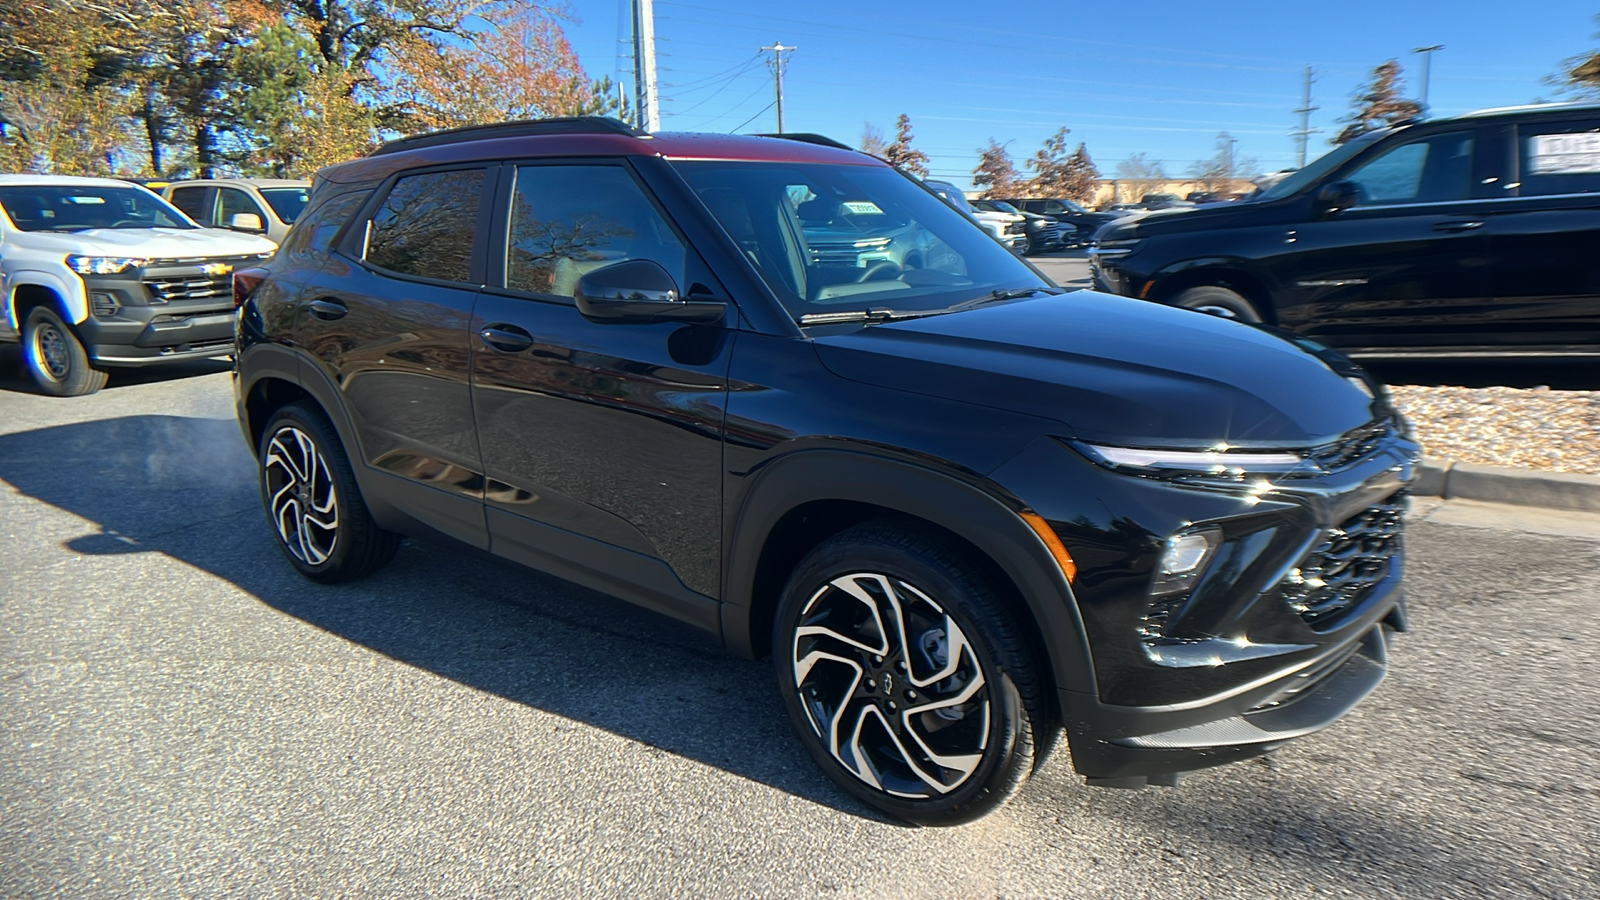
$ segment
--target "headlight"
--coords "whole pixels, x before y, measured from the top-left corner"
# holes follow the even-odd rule
[[[142,267],[147,264],[148,260],[141,258],[96,257],[69,255],[65,260],[67,266],[80,275],[111,275]]]
[[[1108,240],[1097,240],[1088,252],[1097,256],[1111,258],[1129,255],[1142,242],[1144,238],[1124,238]]]
[[[1173,475],[1189,474],[1238,477],[1250,474],[1286,473],[1312,465],[1300,454],[1289,451],[1268,451],[1234,450],[1225,445],[1199,450],[1182,450],[1121,447],[1073,442],[1074,446],[1094,461],[1109,468],[1127,471],[1132,474]]]

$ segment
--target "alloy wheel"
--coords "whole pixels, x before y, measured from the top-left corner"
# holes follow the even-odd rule
[[[950,615],[928,595],[906,581],[882,574],[862,572],[835,577],[809,597],[794,629],[791,660],[796,690],[811,727],[837,762],[868,786],[900,798],[934,798],[950,793],[970,779],[982,760],[990,738],[990,688],[974,647]]]
[[[337,499],[327,461],[313,439],[303,431],[286,424],[274,433],[262,458],[263,476],[273,523],[284,546],[299,561],[309,566],[317,566],[327,561],[333,553],[338,540],[339,518]]]

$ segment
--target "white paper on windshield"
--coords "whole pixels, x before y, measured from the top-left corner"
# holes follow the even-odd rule
[[[1600,173],[1600,133],[1540,135],[1529,137],[1528,174],[1577,174]]]

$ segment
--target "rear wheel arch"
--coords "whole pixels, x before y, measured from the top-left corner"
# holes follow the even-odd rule
[[[861,522],[883,520],[908,530],[926,532],[962,552],[1000,595],[1007,608],[1027,632],[1030,650],[1037,655],[1039,667],[1055,688],[1094,691],[1092,665],[1074,599],[1048,550],[1016,513],[991,496],[952,477],[911,464],[845,451],[810,451],[773,462],[750,488],[729,535],[728,572],[722,611],[723,640],[731,651],[754,657],[766,653],[774,613],[786,579],[810,550],[829,538]]]
[[[275,376],[264,376],[256,380],[247,391],[244,402],[246,432],[252,448],[259,448],[267,424],[276,412],[289,404],[305,400],[322,407],[304,388],[289,379]],[[328,412],[323,408],[324,416]]]

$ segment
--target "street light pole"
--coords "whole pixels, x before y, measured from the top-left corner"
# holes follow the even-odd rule
[[[1423,66],[1421,80],[1420,102],[1425,114],[1428,103],[1429,76],[1432,53],[1444,49],[1444,45],[1433,45],[1431,46],[1416,48],[1411,52],[1423,54]]]

